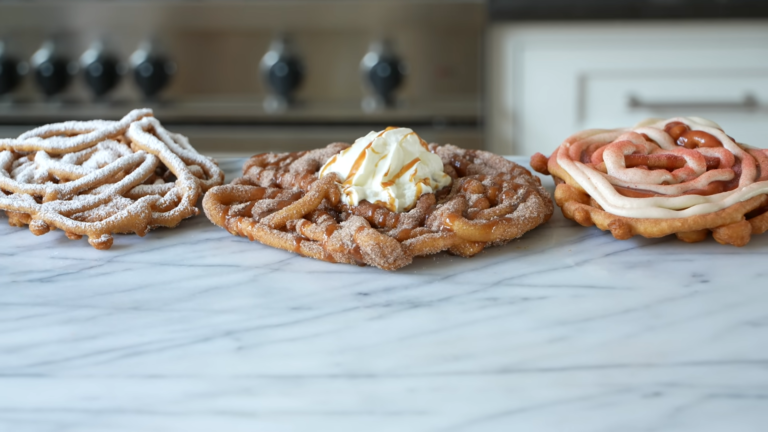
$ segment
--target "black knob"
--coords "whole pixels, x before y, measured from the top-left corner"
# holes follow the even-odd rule
[[[60,52],[56,44],[51,40],[45,42],[37,52],[32,57],[31,62],[34,72],[35,81],[42,92],[49,97],[61,92],[67,87],[71,80],[71,78],[77,71],[77,64],[69,62]]]
[[[46,96],[52,96],[64,90],[69,84],[71,76],[68,67],[69,63],[66,59],[59,57],[52,57],[36,65],[35,70],[35,80],[40,88]]]
[[[388,106],[394,103],[394,92],[399,87],[403,80],[404,74],[403,75],[404,65],[397,57],[391,56],[381,56],[376,63],[371,66],[368,72],[368,79],[373,90]]]
[[[271,42],[268,52],[263,56],[260,66],[262,77],[269,93],[264,100],[264,107],[269,112],[281,112],[293,103],[293,94],[300,85],[305,75],[304,68],[299,56],[294,52],[294,45],[290,38],[285,36],[279,36]]]
[[[5,94],[10,92],[18,85],[21,80],[21,75],[18,71],[19,66],[19,62],[10,57],[0,55],[0,95]]]
[[[392,42],[388,40],[381,40],[371,43],[369,50],[362,59],[360,64],[364,86],[368,92],[362,101],[362,108],[366,111],[374,111],[395,105],[395,93],[402,83],[404,79],[406,67],[394,50]]]
[[[80,60],[82,65],[85,82],[92,91],[96,97],[102,97],[115,87],[118,83],[120,79],[122,66],[119,62],[116,57],[105,51],[102,42],[98,41],[93,43],[89,49],[83,54]]]
[[[175,65],[168,59],[162,56],[147,56],[144,60],[138,63],[134,67],[134,77],[137,84],[147,99],[156,96],[170,81],[171,76],[175,73]]]
[[[295,89],[297,89],[303,80],[304,74],[303,66],[298,58],[294,57],[280,57],[268,70],[268,83],[274,93],[288,100]]]

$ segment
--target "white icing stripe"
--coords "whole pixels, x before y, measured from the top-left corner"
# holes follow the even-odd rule
[[[667,150],[680,149],[663,129],[668,123],[679,122],[687,125],[691,130],[707,132],[720,140],[725,148],[736,156],[741,162],[742,173],[737,189],[708,196],[694,195],[638,198],[626,197],[617,192],[614,186],[629,187],[635,189],[652,190],[655,185],[643,183],[630,183],[615,178],[577,160],[572,160],[569,154],[571,147],[575,145],[583,146],[583,151],[592,143],[604,140],[605,135],[595,131],[586,131],[568,138],[556,151],[556,159],[559,165],[607,212],[621,216],[636,218],[681,218],[715,212],[758,195],[768,193],[768,181],[755,182],[757,171],[756,159],[732,140],[713,122],[696,118],[675,118],[667,120],[657,121],[631,130],[637,133],[643,133],[659,144],[660,149]],[[710,182],[724,179],[723,173],[716,173],[723,170],[712,170],[702,175],[704,180],[693,180],[697,189]],[[617,137],[622,135],[627,129],[619,129],[612,131],[602,131]]]

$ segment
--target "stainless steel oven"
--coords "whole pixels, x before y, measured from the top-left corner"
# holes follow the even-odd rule
[[[352,140],[371,130],[391,125],[410,126],[427,139],[475,148],[483,146],[482,76],[485,6],[483,1],[399,0],[228,1],[64,1],[0,2],[0,135],[10,137],[31,126],[66,119],[118,118],[132,108],[148,105],[169,128],[189,135],[194,145],[204,152],[249,154],[258,151],[307,149],[340,140]]]

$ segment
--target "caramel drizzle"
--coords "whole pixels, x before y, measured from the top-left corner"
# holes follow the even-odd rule
[[[417,136],[419,139],[420,143],[425,150],[430,151],[428,145],[426,141],[421,138]]]
[[[346,186],[352,185],[354,175],[355,175],[360,168],[365,159],[367,155],[367,150],[372,147],[376,139],[382,136],[386,132],[398,128],[390,126],[376,136],[361,152],[353,164],[343,184]]]
[[[409,136],[413,134],[414,135],[416,135],[415,132],[411,132],[402,137],[398,144],[402,144],[403,141]],[[390,165],[384,175],[384,177],[387,177],[389,174],[391,167],[391,165]],[[391,130],[389,129],[394,127],[388,127],[387,130]],[[383,160],[383,158],[379,160]]]
[[[445,217],[441,226],[441,230],[448,231],[452,231],[455,223],[461,216],[453,213],[448,213]]]
[[[391,211],[395,212],[396,210],[396,200],[394,196],[392,195],[391,191],[387,189],[387,193],[389,197],[388,200],[388,204],[387,208]]]
[[[382,187],[385,188],[389,187],[395,184],[396,180],[407,172],[415,165],[421,160],[417,157],[412,160],[401,169],[394,177],[387,181],[381,183]],[[411,181],[415,175],[417,171],[417,169],[411,177]]]
[[[298,237],[294,237],[294,252],[300,254],[302,254],[302,242],[305,240],[301,238],[297,236]]]
[[[346,186],[352,185],[354,176],[360,168],[365,159],[367,155],[367,151],[373,144],[372,140],[361,152],[355,161],[350,169],[349,173],[348,173],[345,181],[343,184]]]
[[[396,212],[397,211],[396,200],[395,198],[390,191],[390,190],[387,189],[385,190],[389,197],[388,196],[387,202],[386,202],[379,200],[378,200],[372,204],[378,205],[387,209],[392,212]]]
[[[379,159],[374,166],[374,168],[377,168],[380,162],[386,159],[383,157]]]
[[[338,154],[332,157],[329,162],[325,164],[319,175],[319,177],[323,177],[324,173],[336,160],[338,156]],[[343,152],[339,154],[343,154]],[[344,149],[347,150],[349,149]]]
[[[414,179],[418,173],[418,169],[415,169],[414,171],[409,178],[409,181],[412,182],[414,181]]]
[[[406,138],[411,135],[415,135],[418,140],[419,140],[420,144],[423,148],[429,152],[429,150],[428,143],[414,132],[412,131],[404,136],[402,140],[401,138],[401,143]]]

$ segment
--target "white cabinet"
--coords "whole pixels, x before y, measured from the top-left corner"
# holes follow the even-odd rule
[[[568,136],[581,129],[630,126],[646,118],[696,115],[714,120],[739,141],[768,149],[768,22],[730,22],[684,23],[671,21],[659,23],[499,24],[492,28],[489,36],[488,147],[497,153],[530,155],[538,151],[548,154]]]

